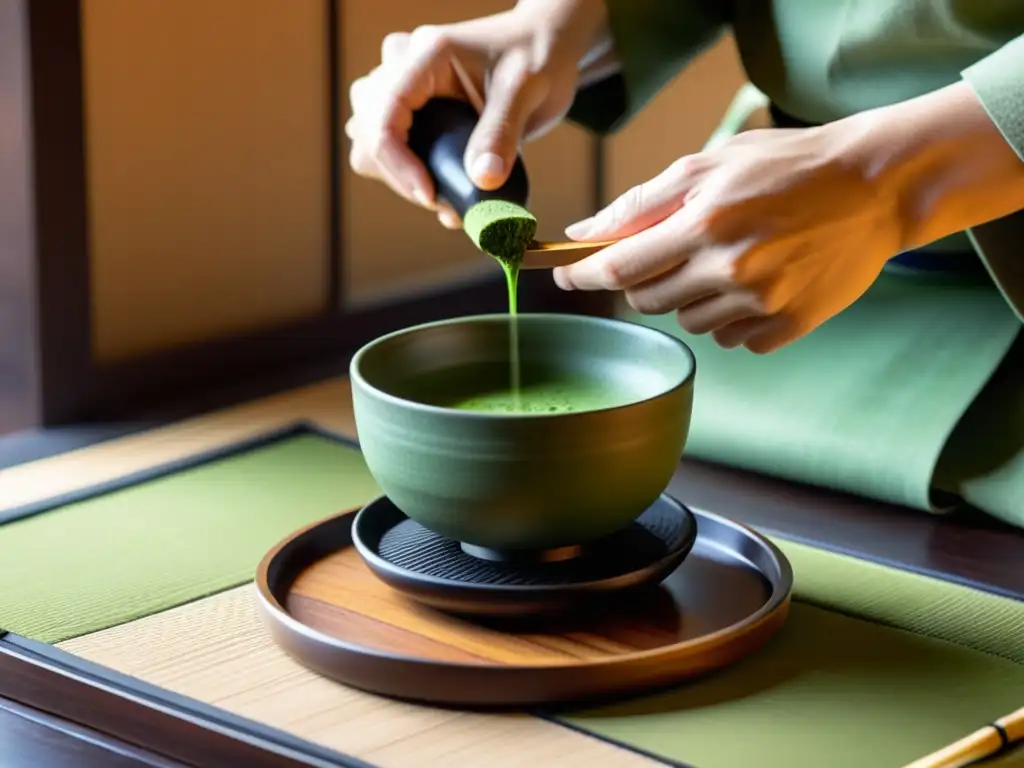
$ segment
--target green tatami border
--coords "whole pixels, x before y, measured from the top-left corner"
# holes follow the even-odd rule
[[[203,450],[183,458],[163,463],[104,482],[96,483],[73,491],[15,507],[0,508],[0,532],[4,525],[40,514],[51,512],[68,505],[123,490],[203,465],[258,449],[289,438],[309,433],[335,440],[359,451],[359,443],[343,436],[327,431],[310,421],[298,420],[213,449]]]
[[[0,607],[0,629],[44,643],[58,643],[114,627],[238,587],[250,581],[256,564],[266,550],[297,527],[365,503],[381,492],[364,464],[356,442],[301,419],[258,435],[33,504],[0,512],[0,591],[15,596]],[[287,499],[297,498],[294,505],[272,498],[277,478],[289,484]],[[49,569],[37,566],[56,550],[61,556]],[[169,484],[169,490],[154,498],[152,484]],[[94,549],[102,551],[100,568],[92,568]],[[54,515],[71,514],[65,525],[54,525]],[[193,476],[181,484],[178,477],[186,472]],[[267,461],[275,451],[283,462]],[[127,495],[105,506],[107,499]],[[196,493],[205,503],[193,504]],[[254,512],[248,522],[244,516],[251,508]],[[242,543],[232,534],[241,530]]]

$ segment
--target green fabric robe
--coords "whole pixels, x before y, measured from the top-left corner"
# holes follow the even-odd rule
[[[626,318],[677,334],[693,347],[699,363],[688,455],[935,512],[966,505],[1024,527],[1024,296],[1024,210],[950,238],[954,247],[976,250],[996,285],[966,285],[921,275],[904,278],[886,272],[859,302],[800,341],[767,356],[717,348],[713,341],[681,332],[672,315],[643,317],[627,311]],[[568,119],[602,135],[622,129],[686,65],[727,31],[732,31],[750,82],[786,113],[813,125],[911,98],[963,80],[971,86],[1005,138],[1024,163],[1024,1],[1011,0],[606,0],[621,73],[579,92]]]

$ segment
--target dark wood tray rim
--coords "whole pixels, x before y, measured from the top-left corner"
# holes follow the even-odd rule
[[[757,611],[731,627],[668,647],[625,654],[610,660],[541,666],[440,662],[359,646],[314,629],[291,616],[282,603],[297,575],[321,558],[352,545],[350,533],[356,510],[339,514],[300,529],[274,546],[259,564],[255,581],[260,614],[275,641],[299,663],[338,682],[385,696],[433,705],[480,708],[535,707],[662,687],[730,664],[761,646],[782,626],[787,616],[793,585],[793,571],[786,557],[770,540],[748,527],[711,513],[691,509],[698,522],[698,540],[710,522],[716,531],[726,531],[747,546],[756,546],[769,567],[760,567],[735,547],[733,553],[757,568],[772,587],[770,597]]]

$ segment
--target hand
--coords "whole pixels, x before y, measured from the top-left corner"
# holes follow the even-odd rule
[[[462,225],[453,211],[437,203],[432,182],[424,165],[412,154],[406,143],[414,112],[433,97],[444,96],[473,100],[462,79],[468,75],[469,86],[484,97],[484,107],[465,154],[467,172],[480,189],[496,189],[506,181],[522,143],[546,133],[563,118],[572,103],[580,75],[580,62],[607,38],[603,0],[521,0],[513,10],[452,25],[421,27],[410,34],[393,32],[383,41],[381,65],[353,83],[350,90],[352,114],[344,129],[351,142],[350,165],[358,175],[380,180],[407,199],[437,212],[442,224],[455,229]]]
[[[567,228],[567,236],[580,240],[621,240],[574,265],[555,270],[555,280],[562,289],[623,290],[629,303],[640,313],[659,314],[675,310],[679,324],[691,334],[711,333],[722,347],[742,346],[762,354],[796,340],[851,304],[869,288],[889,258],[901,251],[905,239],[897,198],[883,185],[876,184],[867,165],[855,160],[851,151],[861,130],[836,122],[826,127],[800,130],[757,130],[739,135],[715,150],[681,158],[657,177],[626,192],[597,215]]]
[[[694,334],[712,333],[719,345],[766,353],[799,339],[858,299],[879,275],[886,261],[899,253],[1024,210],[1024,165],[968,84],[960,82],[912,99],[861,113],[818,128],[799,130],[762,130],[741,134],[716,150],[682,158],[655,179],[630,190],[592,218],[569,227],[566,235],[579,240],[622,239],[579,263],[555,271],[554,278],[562,289],[621,289],[636,310],[651,315],[676,310],[680,326]]]

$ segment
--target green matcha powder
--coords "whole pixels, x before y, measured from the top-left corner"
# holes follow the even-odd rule
[[[522,261],[526,251],[534,240],[537,228],[537,220],[531,213],[521,206],[509,202],[497,200],[487,200],[476,204],[467,211],[463,221],[464,230],[480,250],[494,258],[501,266],[505,274],[507,283],[510,320],[510,350],[511,386],[515,404],[519,407],[520,377],[520,362],[517,309],[518,277]]]

